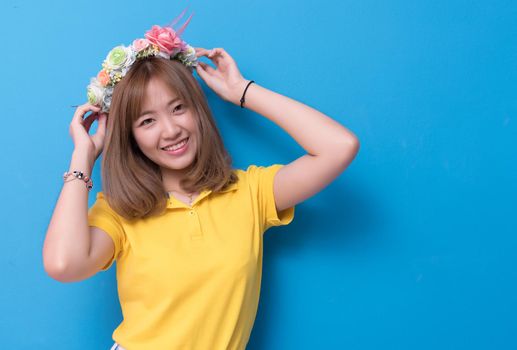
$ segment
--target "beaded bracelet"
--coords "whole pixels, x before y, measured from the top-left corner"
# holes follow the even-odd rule
[[[83,180],[86,184],[88,191],[93,187],[93,183],[91,179],[87,176],[82,173],[84,172],[78,171],[74,171],[71,173],[67,171],[66,171],[63,176],[63,180],[66,182],[69,182],[67,181],[66,181],[68,177],[73,175],[75,177],[71,180],[79,179]]]

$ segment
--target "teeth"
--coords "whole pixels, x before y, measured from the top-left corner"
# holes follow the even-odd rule
[[[176,150],[180,148],[184,145],[186,144],[187,140],[188,139],[186,139],[181,142],[175,145],[164,148],[163,149],[165,150],[172,151]]]

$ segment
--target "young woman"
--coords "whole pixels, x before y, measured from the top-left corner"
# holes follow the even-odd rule
[[[144,39],[136,39],[130,47],[117,47],[110,52],[101,70],[89,87],[89,102],[78,107],[69,126],[74,146],[70,167],[48,228],[43,250],[44,266],[50,277],[63,282],[79,281],[106,270],[117,260],[116,269],[119,298],[124,320],[113,333],[114,349],[245,349],[253,326],[259,300],[262,265],[262,234],[272,226],[287,225],[293,220],[295,205],[318,193],[346,169],[358,152],[358,138],[346,128],[313,108],[270,90],[242,76],[233,58],[222,48],[208,49],[191,47],[178,38],[186,24],[177,33],[169,27],[153,26]],[[296,140],[308,153],[290,163],[265,166],[250,165],[245,169],[233,169],[202,89],[193,75],[194,69],[207,86],[225,101],[248,108],[277,124]],[[102,192],[97,193],[95,204],[88,210],[88,194],[93,185],[90,177],[95,161],[102,151]],[[197,61],[203,55],[211,60],[216,67]],[[90,126],[98,119],[97,133],[89,135]]]

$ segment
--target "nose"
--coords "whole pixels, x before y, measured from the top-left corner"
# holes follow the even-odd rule
[[[161,119],[162,121],[162,137],[165,139],[169,139],[174,140],[181,136],[181,132],[182,134],[181,126],[176,123],[173,119],[169,117],[165,117]]]

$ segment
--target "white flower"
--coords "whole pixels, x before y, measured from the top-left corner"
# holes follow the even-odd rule
[[[109,87],[105,89],[105,92],[102,101],[103,106],[103,110],[105,111],[109,110],[110,106],[111,106],[112,96],[114,88],[113,87]]]
[[[177,57],[177,59],[181,61],[184,64],[188,66],[197,66],[197,60],[196,53],[195,49],[191,46],[187,45],[185,50],[184,51],[179,53]]]
[[[159,51],[156,55],[156,56],[161,57],[166,59],[170,59],[170,58],[169,54],[166,53],[162,51]]]
[[[87,95],[89,103],[93,105],[100,105],[103,99],[104,93],[105,93],[105,89],[100,83],[97,79],[96,77],[92,78],[91,77],[90,83],[88,86],[87,91]]]

